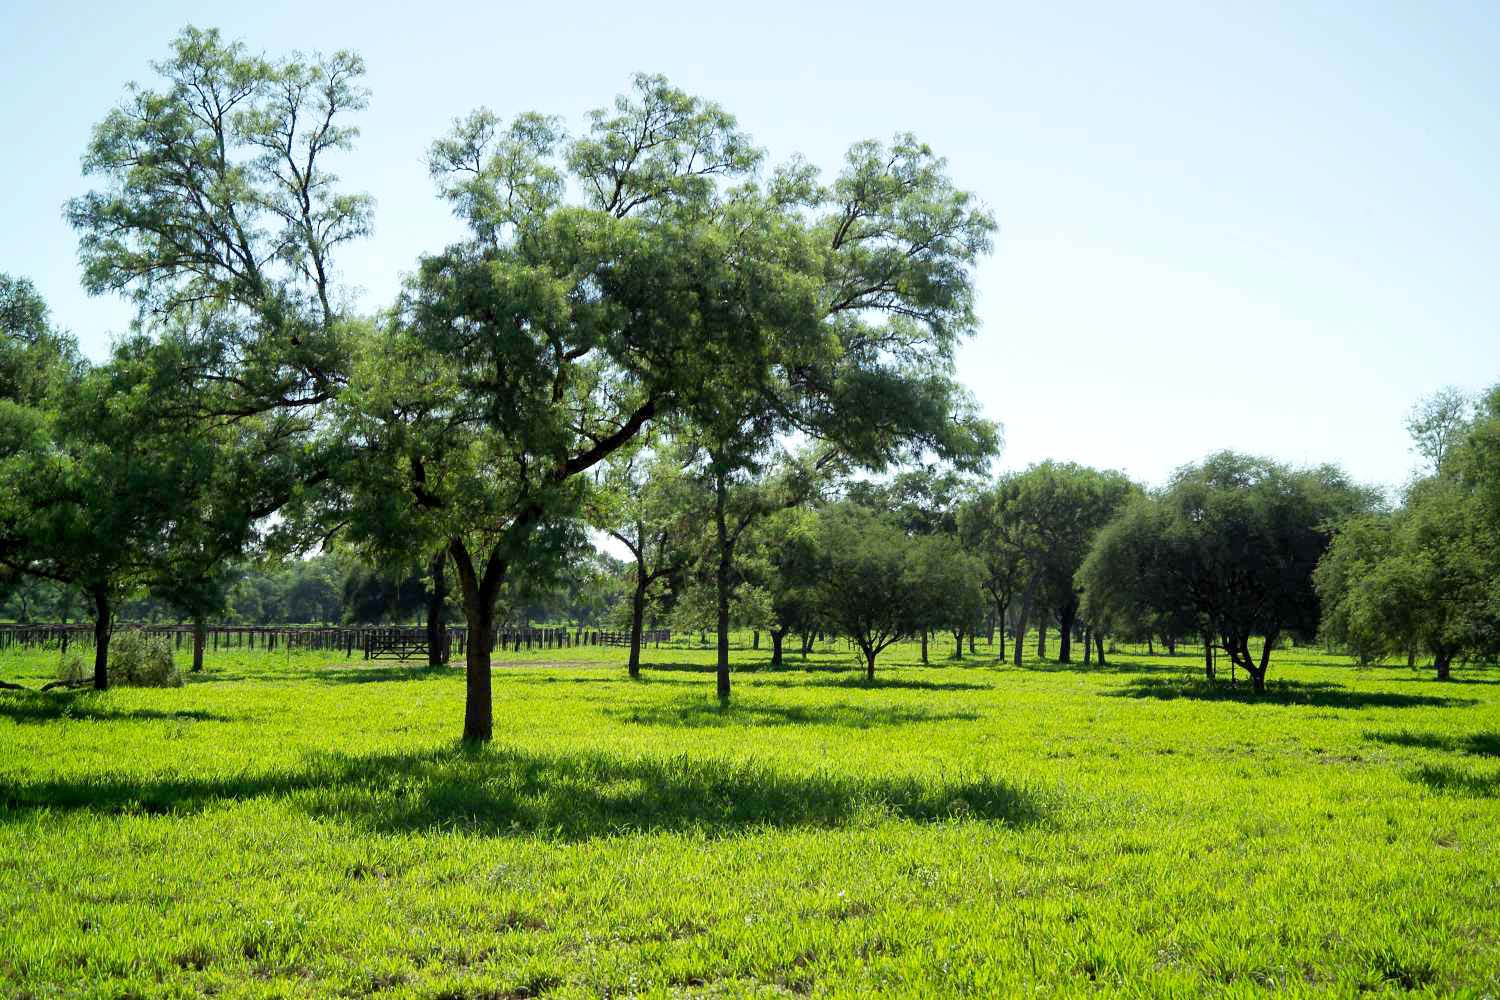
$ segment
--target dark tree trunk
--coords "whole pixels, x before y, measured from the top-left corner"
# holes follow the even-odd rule
[[[1059,644],[1058,663],[1071,663],[1071,638],[1076,619],[1078,604],[1077,599],[1071,599],[1058,610],[1059,626]]]
[[[94,636],[95,640],[94,679],[94,689],[103,691],[108,689],[108,651],[112,622],[112,614],[107,590],[102,587],[93,591],[95,610]]]
[[[921,653],[921,662],[926,666],[929,662],[929,655],[928,650],[929,636],[925,625],[920,631]]]
[[[875,678],[875,665],[877,653],[872,647],[865,650],[866,660],[866,675],[867,681],[873,681]]]
[[[467,631],[466,654],[466,700],[463,739],[466,743],[489,742],[493,735],[493,719],[491,677],[491,658],[496,639],[496,600],[506,572],[506,564],[497,550],[491,552],[486,562],[482,578],[475,572],[472,557],[459,539],[454,539],[450,546],[461,589]],[[518,646],[521,640],[519,632],[516,638]]]
[[[1407,666],[1410,669],[1415,668],[1417,655],[1415,646],[1413,645],[1408,647]]]
[[[1154,656],[1154,648],[1152,635],[1149,632],[1147,637],[1148,645],[1148,655]]]
[[[1215,662],[1215,654],[1213,640],[1209,637],[1205,637],[1204,642],[1204,650],[1205,656],[1204,663],[1206,679],[1210,681],[1214,680],[1216,675]]]
[[[779,667],[783,665],[783,644],[784,638],[787,633],[787,629],[771,630],[771,636],[773,644],[771,664],[772,667]]]
[[[1046,652],[1046,643],[1048,631],[1048,624],[1045,617],[1039,622],[1037,642],[1037,655],[1038,659],[1044,659]]]
[[[729,666],[729,614],[732,561],[732,548],[727,525],[727,484],[722,472],[715,475],[715,515],[719,555],[716,573],[717,629],[716,683],[717,695],[721,703],[729,700],[731,692]]]
[[[1105,638],[1102,631],[1095,634],[1094,639],[1097,655],[1097,666],[1102,667],[1107,666],[1104,642]]]
[[[191,671],[195,673],[203,672],[204,652],[206,644],[206,621],[202,618],[195,618],[193,622],[193,651]]]
[[[1084,629],[1083,636],[1084,658],[1083,662],[1085,666],[1089,666],[1092,661],[1092,630]]]
[[[447,585],[446,576],[447,552],[445,548],[439,550],[429,562],[430,591],[426,612],[426,631],[429,654],[429,666],[435,667],[445,664],[450,660],[447,639],[446,616]]]
[[[955,643],[955,648],[954,659],[959,660],[963,660],[963,643],[964,629],[955,629],[953,632]]]
[[[1451,679],[1451,661],[1452,657],[1451,653],[1443,652],[1434,654],[1434,666],[1436,673],[1436,679],[1439,681],[1447,681]]]
[[[647,585],[644,573],[640,573],[632,595],[631,642],[628,664],[628,676],[633,679],[640,679],[640,654]]]

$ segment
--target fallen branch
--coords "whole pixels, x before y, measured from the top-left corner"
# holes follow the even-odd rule
[[[47,683],[39,689],[43,692],[59,688],[76,689],[91,687],[94,682],[90,679],[82,679],[80,680],[58,680]]]
[[[4,681],[0,681],[0,689],[7,690],[29,691],[33,690],[25,686]]]

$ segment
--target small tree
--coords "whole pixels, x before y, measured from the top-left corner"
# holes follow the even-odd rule
[[[864,657],[867,679],[874,680],[877,654],[912,631],[911,546],[907,537],[894,524],[874,513],[846,503],[829,509],[819,517],[818,530],[820,561],[818,604],[824,618],[856,644]]]

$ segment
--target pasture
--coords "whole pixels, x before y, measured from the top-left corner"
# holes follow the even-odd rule
[[[627,680],[622,649],[569,649],[496,656],[494,744],[462,748],[463,670],[330,662],[330,653],[224,653],[181,689],[0,695],[0,994],[9,997],[541,997],[1012,996],[1495,995],[1500,992],[1500,675],[1460,669],[1447,685],[1401,667],[1363,669],[1306,648],[1277,654],[1267,695],[1201,681],[1199,657],[1115,653],[1107,667],[1034,662],[1019,669],[980,655],[955,665],[940,641],[927,668],[911,644],[887,652],[871,685],[842,646],[770,671],[767,651],[736,650],[735,698],[726,710],[714,700],[710,650],[648,650],[643,680]],[[55,654],[12,652],[0,660],[0,678],[34,685],[55,670]]]

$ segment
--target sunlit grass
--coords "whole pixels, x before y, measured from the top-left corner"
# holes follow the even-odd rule
[[[769,650],[736,649],[735,700],[722,710],[712,695],[711,650],[648,649],[643,680],[625,678],[620,648],[496,653],[496,744],[478,752],[461,748],[462,670],[329,661],[327,654],[222,652],[183,689],[0,695],[0,996],[538,996],[1014,995],[1024,992],[1178,996],[1378,993],[1496,994],[1500,981],[1500,676],[1462,670],[1451,685],[1399,667],[1362,670],[1311,650],[1278,653],[1267,694],[1202,681],[1197,658],[1115,654],[1106,669],[1038,662],[1017,670],[983,654],[953,665],[941,643],[923,668],[912,645],[885,654],[870,685],[842,646],[768,670]],[[0,678],[31,684],[52,675],[55,653],[0,657]]]

